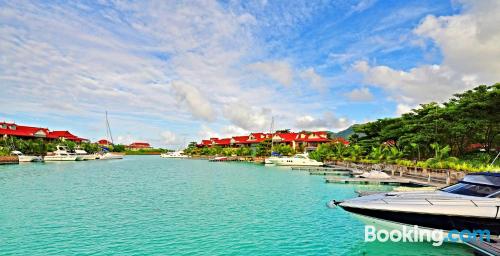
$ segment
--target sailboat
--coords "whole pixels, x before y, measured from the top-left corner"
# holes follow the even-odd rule
[[[110,152],[106,151],[105,153],[101,154],[100,158],[98,159],[103,160],[122,159],[123,157],[122,155],[114,154]],[[105,113],[106,121],[106,125],[107,131],[106,129],[107,135],[107,141],[111,140],[111,144],[114,144],[109,122],[108,117],[107,110]],[[109,146],[108,144],[107,146]]]
[[[275,164],[275,160],[276,161],[280,158],[280,154],[279,154],[276,152],[271,152],[271,156],[267,158],[264,159],[264,163],[270,165],[271,165]],[[274,123],[274,117],[272,117],[271,122],[270,128],[271,142],[271,150],[273,149],[274,143],[273,137],[274,137],[273,129]]]

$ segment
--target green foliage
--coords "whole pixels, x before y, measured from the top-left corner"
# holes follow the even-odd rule
[[[282,155],[290,156],[294,154],[295,154],[295,150],[289,145],[283,144],[276,144],[278,145],[274,145],[272,150]]]
[[[422,104],[419,108],[397,118],[386,118],[353,127],[355,133],[364,136],[350,137],[351,141],[359,145],[365,150],[369,150],[380,145],[386,141],[393,140],[402,147],[404,156],[415,159],[434,157],[435,150],[428,146],[434,143],[450,146],[449,154],[456,157],[460,157],[467,153],[467,149],[470,144],[477,143],[482,144],[487,152],[497,147],[500,143],[500,83],[490,86],[482,85],[463,93],[454,95],[452,99],[442,105],[436,103]]]
[[[241,147],[236,150],[236,155],[241,156],[250,156],[252,155],[252,151],[251,148],[247,147]]]
[[[96,153],[100,151],[98,144],[92,143],[82,143],[80,146],[81,148],[90,154],[92,154]]]
[[[255,149],[255,155],[258,156],[270,156],[271,154],[271,141],[270,139],[266,139],[258,144],[257,145]]]
[[[117,145],[113,145],[113,150],[111,151],[116,152],[124,152],[125,150],[125,146],[120,144],[115,144]],[[154,150],[158,151],[157,149]]]

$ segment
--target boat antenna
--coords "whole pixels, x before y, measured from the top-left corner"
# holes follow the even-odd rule
[[[111,131],[109,122],[108,118],[108,114],[106,110],[105,113],[106,119],[107,135],[109,139],[110,139],[112,144],[114,144],[114,143]]]

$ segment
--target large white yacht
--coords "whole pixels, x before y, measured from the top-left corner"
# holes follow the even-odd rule
[[[394,192],[375,194],[342,201],[332,201],[330,205],[337,205],[358,216],[364,221],[374,225],[394,228],[417,225],[423,229],[460,230],[489,230],[492,235],[500,235],[500,173],[480,173],[468,175],[458,183],[432,192]]]
[[[18,156],[19,162],[39,162],[43,161],[43,158],[39,156],[35,156],[25,155],[21,152],[19,151],[13,151],[12,150],[11,155]]]
[[[160,157],[165,158],[187,158],[190,156],[183,154],[185,153],[181,150],[179,151],[178,151],[163,153],[160,156]]]
[[[57,145],[56,148],[57,150],[51,153],[51,154],[44,157],[44,161],[76,161],[78,157],[76,154],[68,153],[67,148],[64,146]]]
[[[309,158],[307,154],[297,154],[291,157],[286,157],[276,158],[270,159],[270,162],[273,163],[278,166],[321,166],[325,165],[321,162]]]

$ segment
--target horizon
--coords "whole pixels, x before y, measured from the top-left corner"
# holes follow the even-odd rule
[[[95,141],[106,137],[104,110],[108,110],[115,141],[121,145],[144,140],[156,147],[166,148],[212,137],[224,138],[269,130],[272,116],[276,122],[275,129],[341,131],[355,124],[387,117],[396,117],[423,103],[446,101],[454,95],[482,84],[490,85],[498,81],[500,49],[497,45],[500,33],[496,27],[500,19],[495,13],[500,10],[500,3],[496,1],[386,1],[363,0],[326,3],[307,1],[290,3],[263,1],[242,2],[212,1],[187,3],[165,2],[144,2],[28,3],[0,2],[0,80],[3,98],[0,102],[0,121],[13,121],[17,124],[69,131],[78,136]]]

